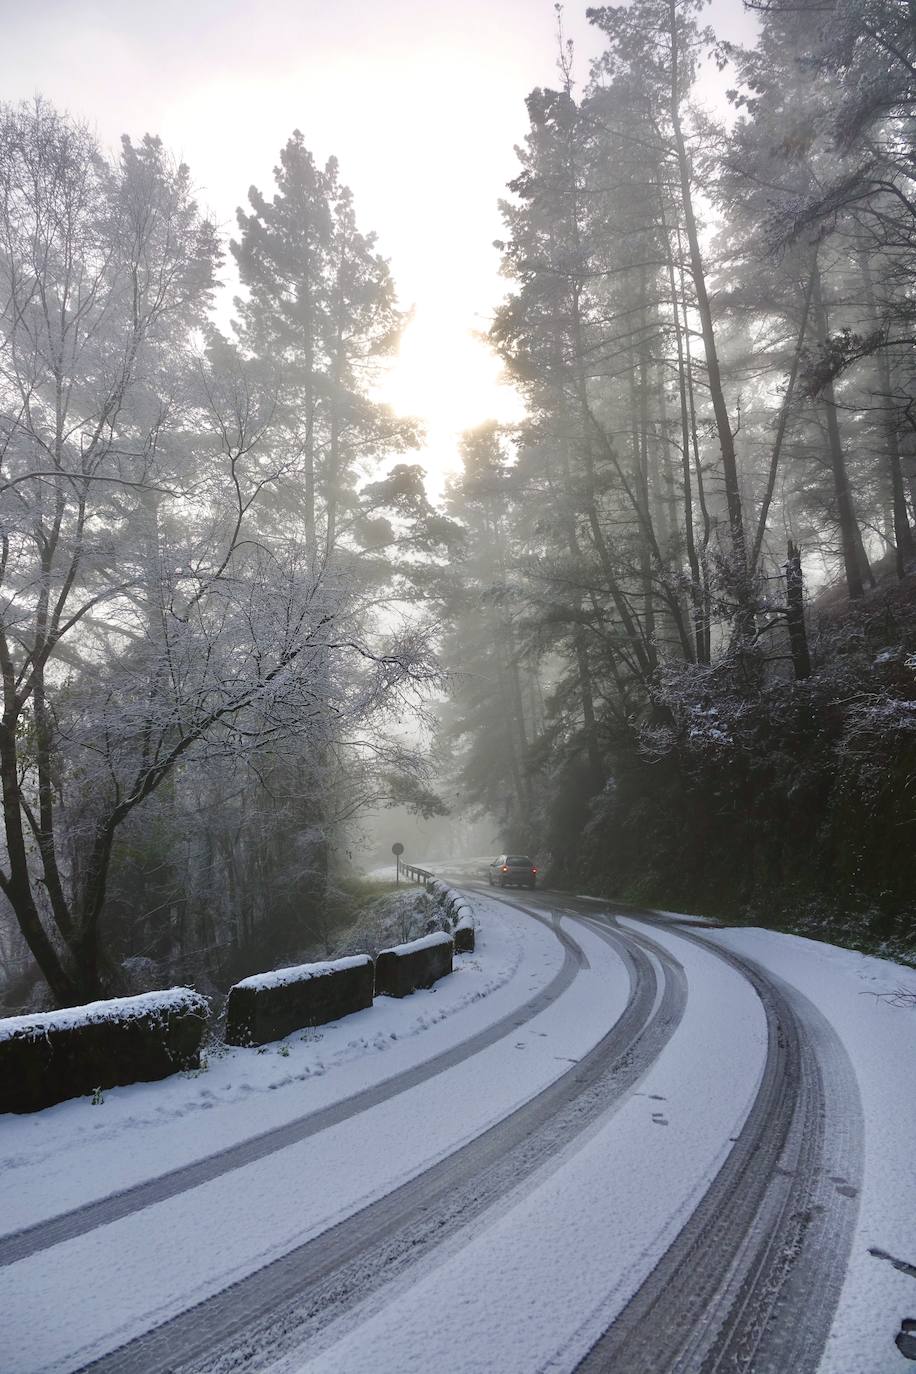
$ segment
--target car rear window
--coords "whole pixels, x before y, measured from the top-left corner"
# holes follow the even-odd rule
[[[509,866],[531,866],[531,860],[526,856],[510,856],[506,859]]]

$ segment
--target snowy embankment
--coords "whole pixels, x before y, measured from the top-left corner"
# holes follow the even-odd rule
[[[916,1315],[916,1276],[892,1265],[891,1258],[916,1266],[916,969],[809,939],[753,928],[724,930],[706,937],[752,960],[804,994],[830,1022],[850,1058],[859,1087],[864,1125],[864,1171],[859,1199],[849,1198],[859,1209],[852,1252],[840,1304],[819,1374],[847,1374],[851,1371],[906,1371],[907,1361],[891,1345],[903,1317]],[[837,1175],[835,1185],[840,1192],[848,1185]]]

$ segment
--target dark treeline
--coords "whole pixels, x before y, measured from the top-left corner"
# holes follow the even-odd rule
[[[512,285],[491,334],[528,406],[526,423],[510,431],[487,425],[465,437],[463,473],[450,489],[451,512],[466,524],[465,578],[451,596],[447,659],[457,675],[446,727],[455,742],[466,799],[498,820],[505,845],[540,852],[555,880],[642,901],[790,919],[802,913],[867,924],[871,939],[912,935],[916,761],[916,594],[913,589],[916,410],[914,314],[916,274],[916,17],[910,0],[769,0],[755,4],[760,36],[752,51],[717,44],[694,0],[639,0],[587,12],[606,44],[581,92],[574,82],[574,55],[561,40],[558,89],[531,93],[529,130],[505,207],[504,269]],[[698,76],[712,61],[728,72],[733,115],[721,128],[695,104]]]
[[[231,248],[243,289],[232,331],[223,335],[211,322],[224,248],[192,197],[190,173],[149,136],[108,160],[87,128],[40,100],[0,110],[0,778],[3,790],[0,838],[0,998],[15,1008],[44,993],[65,1004],[184,979],[225,981],[332,942],[339,853],[351,818],[367,806],[440,807],[425,785],[423,757],[402,743],[395,725],[439,679],[421,602],[456,531],[425,500],[422,469],[399,458],[417,445],[417,429],[374,399],[375,383],[403,327],[388,264],[361,228],[335,162],[320,167],[296,132],[283,149],[271,197],[252,187]]]

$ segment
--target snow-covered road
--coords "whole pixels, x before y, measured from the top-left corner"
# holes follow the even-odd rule
[[[476,894],[479,950],[433,990],[399,1002],[381,998],[372,1009],[262,1053],[234,1050],[201,1075],[113,1091],[97,1109],[84,1100],[0,1124],[0,1368],[13,1374],[42,1370],[385,1371],[679,1370],[867,1374],[911,1367],[892,1344],[901,1319],[916,1309],[916,1281],[883,1256],[914,1262],[914,1012],[866,994],[916,986],[914,971],[765,931],[714,931],[662,915],[629,916],[580,899]]]

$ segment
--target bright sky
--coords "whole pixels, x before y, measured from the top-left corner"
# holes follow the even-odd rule
[[[424,457],[435,486],[454,464],[458,433],[488,418],[511,420],[519,415],[518,398],[500,382],[498,362],[474,334],[486,329],[494,306],[506,291],[493,241],[503,231],[496,204],[517,168],[513,150],[526,129],[525,95],[535,86],[557,84],[553,0],[229,0],[38,0],[0,0],[4,39],[0,56],[0,90],[7,101],[39,93],[95,125],[103,142],[114,149],[121,134],[157,133],[191,167],[202,204],[230,234],[251,183],[270,193],[278,152],[296,126],[319,162],[336,153],[343,180],[353,188],[360,227],[377,231],[380,250],[390,259],[402,302],[416,311],[386,395],[400,411],[421,417],[429,442]],[[563,22],[576,43],[582,80],[599,45],[580,4],[567,3]],[[721,36],[740,40],[749,33],[740,0],[715,0],[709,14]]]

